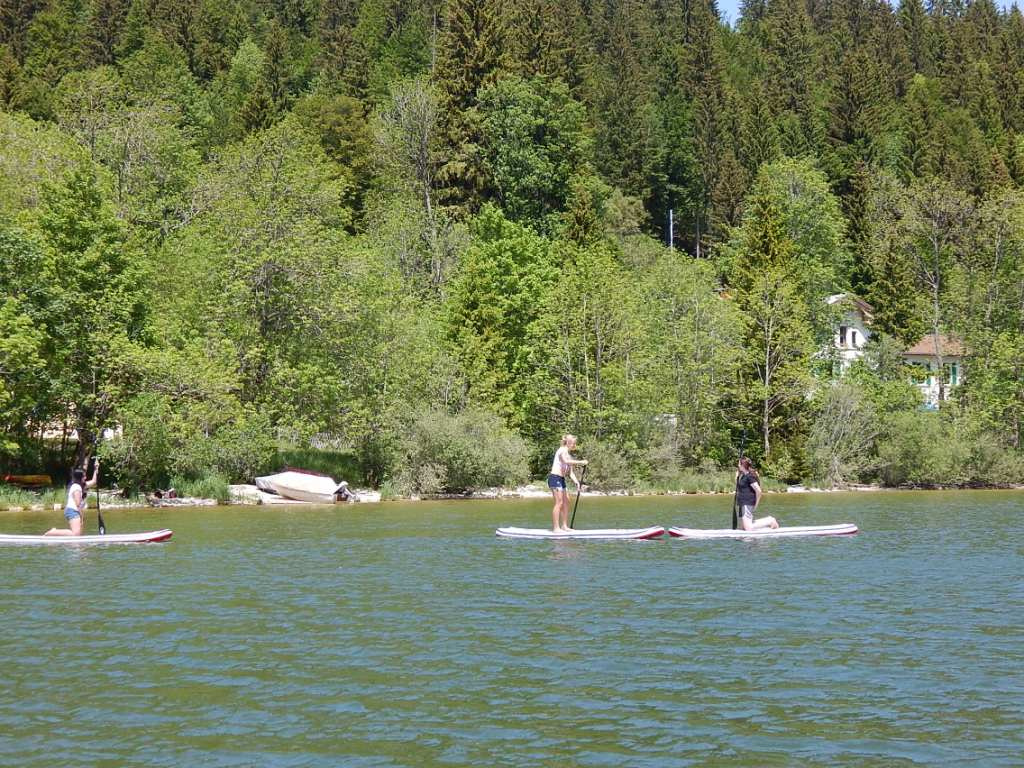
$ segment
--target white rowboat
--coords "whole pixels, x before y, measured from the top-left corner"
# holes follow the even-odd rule
[[[0,545],[21,545],[25,544],[64,545],[118,544],[127,543],[150,543],[167,541],[171,539],[173,532],[169,529],[126,534],[67,536],[23,535],[0,534]]]
[[[330,477],[294,471],[286,471],[273,475],[256,478],[258,487],[268,486],[280,496],[293,500],[324,504],[332,504],[335,500],[335,494],[340,486]]]
[[[776,529],[766,529],[751,531],[724,529],[696,529],[672,527],[667,530],[671,537],[689,539],[739,539],[776,538],[806,536],[818,536],[849,535],[858,533],[857,526],[850,523],[833,525],[817,526],[780,527]]]
[[[512,527],[498,528],[495,533],[498,537],[524,539],[583,540],[635,540],[652,539],[660,537],[666,532],[660,525],[648,528],[634,529],[602,529],[576,530],[568,532],[554,532],[549,529],[532,529]]]

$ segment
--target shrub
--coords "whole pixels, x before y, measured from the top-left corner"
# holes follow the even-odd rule
[[[236,408],[230,411],[223,407],[214,416],[207,407],[190,407],[184,403],[173,403],[169,397],[147,393],[133,398],[118,413],[122,429],[119,437],[101,444],[101,454],[124,486],[130,489],[146,489],[166,486],[171,477],[187,481],[218,475],[231,480],[248,480],[270,466],[276,449],[266,416],[230,401]]]
[[[966,446],[956,437],[950,423],[937,412],[914,411],[894,414],[888,419],[878,443],[878,454],[882,481],[887,485],[959,485],[967,480],[963,472],[968,454]]]
[[[817,480],[822,480],[831,485],[841,485],[858,478],[874,464],[873,448],[877,431],[877,420],[874,408],[859,386],[851,381],[840,381],[829,387],[821,393],[808,443],[808,458],[812,475]]]
[[[286,448],[278,451],[277,459],[280,465],[300,468],[328,475],[337,480],[346,480],[353,484],[363,483],[365,479],[360,469],[359,462],[353,451],[320,449],[314,448]]]
[[[171,482],[179,496],[206,499],[214,499],[220,504],[226,504],[230,501],[229,484],[228,479],[221,475],[211,474],[197,479],[191,479],[177,478]]]
[[[601,491],[616,490],[629,490],[636,486],[636,477],[625,455],[609,442],[590,438],[579,441],[588,463],[584,484]]]
[[[397,450],[397,464],[392,473],[392,487],[402,493],[413,494],[436,493],[462,493],[485,487],[513,485],[523,482],[527,476],[527,449],[521,437],[507,428],[497,415],[481,409],[470,409],[454,415],[442,410],[428,409],[417,414],[412,420]]]

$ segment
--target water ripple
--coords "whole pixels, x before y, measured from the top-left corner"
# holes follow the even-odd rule
[[[108,513],[108,525],[126,529],[174,527],[174,542],[146,547],[0,548],[0,648],[5,664],[0,700],[0,765],[61,766],[528,766],[1019,765],[1024,746],[1022,626],[1024,550],[1008,538],[1024,511],[1021,493],[771,496],[768,502],[789,524],[856,521],[865,532],[853,538],[736,542],[518,542],[497,540],[492,530],[500,524],[543,525],[549,513],[545,503],[513,502],[390,505],[336,509],[223,509]],[[586,527],[723,524],[723,501],[713,499],[586,499],[579,516]],[[2,517],[5,532],[36,532],[50,519],[28,514]],[[936,527],[916,529],[923,506]]]

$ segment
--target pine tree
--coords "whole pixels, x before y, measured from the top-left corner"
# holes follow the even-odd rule
[[[737,159],[731,148],[727,148],[722,154],[719,162],[717,179],[711,197],[711,213],[709,223],[709,233],[714,241],[724,241],[732,229],[740,224],[743,208],[743,202],[750,185],[750,175]]]
[[[445,9],[445,26],[441,37],[435,77],[445,102],[443,134],[448,160],[438,172],[447,203],[457,208],[473,210],[479,205],[481,192],[486,182],[480,152],[481,140],[478,116],[476,112],[477,93],[482,85],[495,81],[504,63],[505,30],[498,0],[448,0]]]
[[[16,107],[18,101],[21,76],[21,69],[16,59],[12,53],[8,45],[0,45],[0,109],[13,111]]]
[[[780,141],[773,114],[764,93],[760,81],[755,81],[740,104],[741,109],[739,143],[740,157],[749,174],[755,176],[763,163],[775,161],[780,155]]]
[[[885,86],[885,97],[889,103],[903,97],[914,73],[914,68],[897,11],[884,0],[878,0],[872,4],[871,25],[865,47],[874,61]]]
[[[771,198],[766,195],[758,195],[750,202],[746,220],[746,237],[741,244],[730,282],[736,291],[735,300],[748,319],[745,347],[749,357],[742,374],[746,404],[759,426],[763,455],[767,461],[778,458],[777,443],[797,436],[799,403],[805,398],[809,384],[809,362],[814,346],[806,305],[798,290],[798,281],[793,272],[793,244],[787,236],[782,218]]]
[[[357,21],[359,0],[322,0],[320,15],[318,20],[319,64],[324,80],[331,89],[342,90],[340,80],[349,60],[353,43],[353,34]]]
[[[912,268],[908,261],[897,249],[887,249],[873,255],[870,266],[871,284],[866,298],[874,306],[873,328],[897,339],[907,346],[915,344],[923,336],[926,326],[915,301],[916,290]]]
[[[742,257],[729,282],[743,291],[750,291],[754,274],[770,268],[788,268],[791,264],[793,245],[787,236],[782,216],[771,197],[765,194],[753,196],[747,203],[748,211],[746,217],[749,224],[745,229],[742,245]]]
[[[722,223],[733,218],[739,207],[735,198],[738,168],[736,164],[736,129],[731,100],[725,84],[724,55],[718,29],[718,18],[710,4],[699,0],[691,8],[688,43],[684,47],[680,75],[682,92],[692,101],[692,142],[697,173],[696,184],[689,197],[697,203],[694,213],[695,230],[692,234],[695,255],[700,257],[706,249],[704,243],[712,228],[711,220],[715,217],[720,233]],[[723,159],[727,153],[730,159],[729,182],[719,186],[724,172]],[[713,207],[716,189],[724,209],[714,214]]]
[[[93,0],[90,7],[85,42],[87,56],[92,65],[113,65],[116,60],[119,41],[129,13],[130,0]]]
[[[474,107],[480,86],[495,79],[504,62],[505,30],[498,0],[449,0],[445,6],[444,27],[440,40],[438,60],[435,76],[452,109],[464,112]]]
[[[929,40],[929,30],[930,22],[925,10],[922,0],[900,0],[897,16],[912,70],[911,74],[933,75],[934,71],[934,64],[932,56],[932,50]]]
[[[560,79],[569,86],[571,92],[579,94],[585,72],[589,66],[586,39],[586,19],[579,0],[523,0],[508,5],[506,27],[509,31],[507,67],[528,77],[538,75]]]
[[[294,75],[291,69],[291,59],[288,35],[284,28],[275,20],[270,23],[264,44],[265,62],[263,77],[274,111],[280,113],[287,110],[292,99],[292,82]]]
[[[999,101],[1003,111],[1003,123],[1008,129],[1018,133],[1024,131],[1024,84],[1019,74],[1024,68],[1024,15],[1016,5],[1007,14],[1003,23],[991,65]]]
[[[906,96],[906,141],[907,165],[910,172],[918,177],[935,175],[940,172],[943,153],[945,149],[946,137],[943,133],[943,123],[945,115],[945,109],[940,96],[937,82],[916,74]]]
[[[856,162],[849,176],[846,194],[841,196],[843,211],[848,224],[847,233],[851,248],[851,269],[849,277],[849,284],[853,292],[860,296],[868,296],[872,289],[872,274],[870,260],[870,246],[873,229],[871,219],[871,197],[872,193],[871,174],[867,163],[862,160]]]
[[[592,10],[592,26],[594,30],[595,62],[587,87],[594,126],[596,165],[607,181],[632,196],[649,202],[653,194],[653,178],[661,164],[663,143],[657,134],[660,128],[655,104],[657,99],[652,68],[654,59],[654,20],[649,7],[639,0],[614,0]]]
[[[19,63],[23,62],[27,52],[29,29],[36,15],[45,9],[48,4],[48,0],[0,0],[0,45],[8,46],[12,55]]]
[[[803,0],[778,0],[768,5],[768,10],[761,24],[764,46],[766,72],[765,85],[775,113],[780,116],[780,131],[783,151],[793,156],[816,152],[823,144],[827,117],[824,108],[824,91],[825,81],[819,42],[811,24]]]
[[[274,124],[277,116],[277,111],[273,95],[265,79],[259,78],[255,84],[252,90],[246,95],[238,114],[238,119],[245,132],[253,132],[265,129]]]

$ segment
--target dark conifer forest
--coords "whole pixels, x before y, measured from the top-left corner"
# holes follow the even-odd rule
[[[986,0],[747,0],[734,27],[723,23],[714,2],[693,0],[0,0],[0,473],[67,464],[95,450],[124,487],[157,487],[172,481],[241,481],[298,457],[343,466],[351,479],[404,495],[514,484],[543,474],[562,433],[575,432],[597,488],[678,489],[728,470],[742,445],[768,475],[782,482],[989,485],[1024,482],[1024,15]],[[853,306],[869,306],[870,340],[852,365],[838,359],[837,329]],[[935,369],[911,365],[905,351],[923,342],[936,349]],[[938,381],[939,402],[926,403],[921,384]]]

